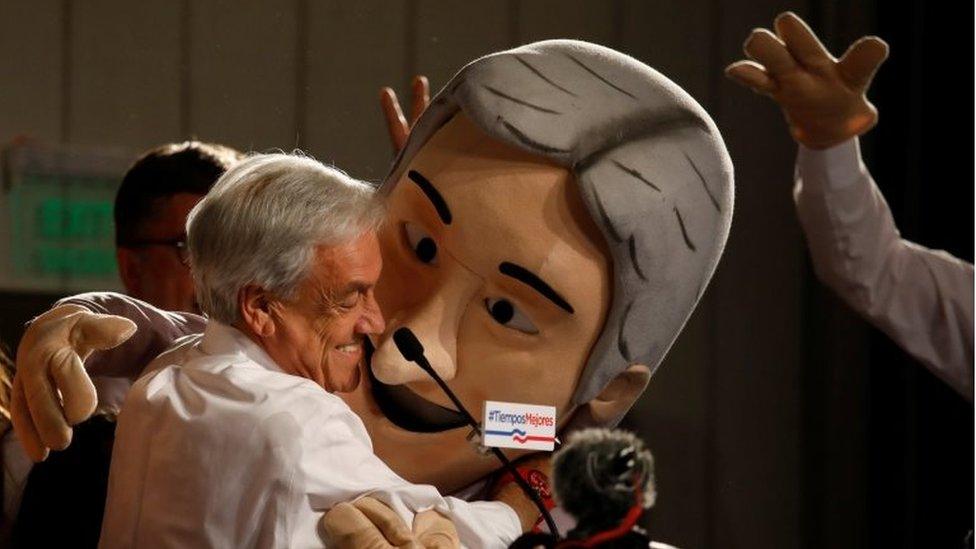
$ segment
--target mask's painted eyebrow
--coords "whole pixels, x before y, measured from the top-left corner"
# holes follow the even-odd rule
[[[529,286],[551,301],[559,307],[571,314],[574,314],[574,308],[558,293],[549,285],[536,275],[523,267],[509,262],[502,262],[499,266],[499,272],[515,279]]]
[[[431,202],[440,218],[445,225],[450,225],[452,221],[452,214],[446,202],[443,197],[426,177],[414,170],[408,171],[408,178],[416,184]]]

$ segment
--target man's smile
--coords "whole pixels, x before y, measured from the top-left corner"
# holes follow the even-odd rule
[[[374,350],[371,340],[367,337],[363,344],[365,352],[365,364],[370,382],[370,389],[373,397],[382,412],[393,424],[407,431],[426,433],[433,433],[446,431],[467,425],[464,416],[458,412],[436,404],[421,397],[403,385],[388,385],[381,382],[373,375],[371,362]]]

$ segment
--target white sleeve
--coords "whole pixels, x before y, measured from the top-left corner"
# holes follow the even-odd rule
[[[80,306],[94,313],[122,316],[134,322],[138,329],[127,341],[112,349],[93,353],[86,361],[86,368],[91,375],[119,377],[135,380],[141,375],[145,366],[161,353],[171,346],[174,341],[186,335],[203,333],[206,323],[204,317],[192,314],[164,311],[133,297],[111,292],[92,292],[68,297],[57,302],[56,306],[69,304]]]
[[[306,443],[302,458],[307,484],[307,493],[313,509],[324,512],[339,503],[368,495],[384,503],[400,515],[407,525],[411,525],[415,514],[433,508],[451,520],[457,529],[462,546],[479,548],[506,547],[522,533],[519,519],[511,508],[500,502],[469,502],[451,497],[442,497],[433,486],[411,484],[397,475],[374,454],[366,431],[358,417],[346,407],[339,413],[326,411]]]
[[[821,152],[800,146],[797,164],[794,198],[817,276],[846,302],[957,391],[972,401],[973,395],[973,335],[974,275],[973,266],[944,252],[924,248],[901,238],[884,198],[861,160],[858,140],[852,140]]]

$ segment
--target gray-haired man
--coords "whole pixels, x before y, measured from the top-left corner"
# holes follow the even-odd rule
[[[317,527],[325,511],[366,494],[385,503],[405,521],[419,526],[421,539],[432,534],[425,528],[439,511],[455,522],[465,546],[503,547],[522,531],[513,511],[502,503],[470,503],[440,496],[433,487],[412,485],[400,478],[373,454],[368,436],[360,420],[335,393],[353,390],[359,383],[364,339],[384,332],[384,322],[372,291],[383,267],[376,232],[383,220],[383,209],[372,188],[308,158],[280,155],[256,155],[232,167],[189,215],[187,233],[195,289],[201,308],[209,317],[203,334],[190,336],[156,359],[130,390],[119,417],[100,547],[178,546],[183,547],[307,547],[322,544]]]

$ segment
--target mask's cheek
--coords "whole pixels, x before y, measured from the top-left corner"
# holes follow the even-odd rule
[[[437,283],[437,267],[421,263],[410,249],[405,246],[395,234],[391,234],[392,228],[386,227],[381,238],[381,247],[384,265],[375,289],[376,299],[388,325],[397,319],[398,313],[417,304],[432,292]]]
[[[588,350],[568,342],[556,344],[514,331],[506,333],[509,328],[495,324],[479,297],[470,302],[461,323],[458,335],[458,374],[451,387],[464,393],[462,400],[477,418],[483,414],[484,400],[490,400],[554,406],[560,411],[567,410],[583,364],[580,357],[585,357]]]

